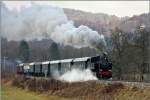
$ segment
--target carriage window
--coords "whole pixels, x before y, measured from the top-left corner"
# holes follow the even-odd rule
[[[73,69],[81,69],[81,70],[85,69],[85,62],[75,62],[73,66]]]
[[[24,72],[29,72],[30,71],[30,67],[27,65],[26,65],[22,68],[24,68]]]
[[[35,65],[35,71],[36,73],[40,72],[40,65]]]
[[[61,68],[61,73],[63,74],[68,71],[70,70],[70,64],[68,63],[62,63]]]
[[[43,64],[42,67],[42,71],[43,73],[48,72],[48,64]]]
[[[58,71],[58,63],[54,64],[51,64],[51,73],[55,73],[54,72]]]
[[[33,72],[33,65],[30,65],[30,71]]]
[[[65,63],[62,63],[61,66],[61,73],[63,74],[64,73]]]

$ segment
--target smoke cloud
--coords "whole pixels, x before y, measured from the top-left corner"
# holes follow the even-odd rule
[[[58,78],[61,80],[69,82],[81,82],[91,80],[97,80],[97,79],[92,73],[90,69],[83,70],[77,69],[72,69],[72,70],[65,73],[61,76]]]
[[[46,5],[42,5],[32,4],[30,7],[26,8],[21,8],[21,10],[20,11],[10,10],[3,4],[1,8],[1,16],[2,22],[1,20],[1,25],[2,31],[1,29],[2,35],[1,33],[2,37],[6,37],[9,40],[18,40],[16,41],[25,40],[32,40],[36,39],[40,40],[45,38],[49,38],[56,42],[60,44],[66,45],[70,45],[78,48],[83,47],[101,48],[103,45],[103,48],[106,44],[104,38],[104,36],[99,34],[98,32],[94,31],[88,27],[83,25],[79,26],[80,27],[75,27],[73,22],[67,19],[67,17],[64,12],[63,9]]]

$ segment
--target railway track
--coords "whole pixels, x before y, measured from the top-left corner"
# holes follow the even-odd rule
[[[120,83],[126,86],[133,86],[137,87],[141,89],[148,88],[150,89],[150,82],[138,82],[124,81],[110,80],[97,80],[96,82],[103,84],[111,84]]]

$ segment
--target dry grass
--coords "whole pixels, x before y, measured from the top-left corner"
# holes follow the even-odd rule
[[[74,100],[76,99],[64,98],[56,96],[48,96],[44,94],[39,94],[29,91],[27,91],[23,89],[15,87],[13,87],[9,85],[3,85],[5,84],[2,85],[1,98],[3,100]]]
[[[52,96],[56,96],[68,98],[76,98],[86,100],[150,100],[150,89],[148,88],[141,89],[135,86],[126,86],[122,83],[109,83],[107,84],[99,83],[95,81],[81,82],[71,83],[63,82],[56,80],[52,79],[34,78],[29,78],[20,76],[16,76],[10,83],[14,86],[27,90],[42,94],[43,93]]]

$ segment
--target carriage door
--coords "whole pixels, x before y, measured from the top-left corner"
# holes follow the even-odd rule
[[[51,73],[50,62],[48,65],[48,71],[47,76],[51,76],[51,75],[50,71]]]

